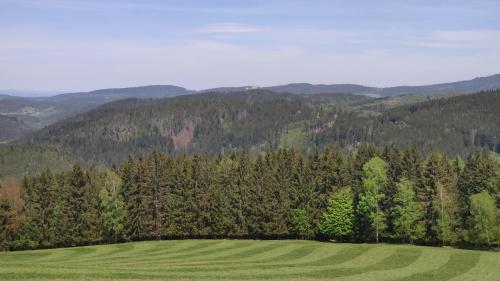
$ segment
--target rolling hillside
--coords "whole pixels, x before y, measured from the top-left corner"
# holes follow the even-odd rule
[[[179,95],[188,93],[189,91],[180,87],[166,85],[164,86],[151,86],[115,89],[107,89],[81,93],[72,93],[64,94],[48,97],[19,97],[4,95],[0,96],[0,117],[5,117],[14,118],[20,121],[16,123],[0,121],[0,142],[4,142],[16,139],[23,135],[27,131],[33,131],[61,120],[89,110],[103,104],[117,100],[129,98],[161,98]]]
[[[155,101],[141,100],[126,100],[108,104],[89,112],[47,127],[24,139],[22,143],[44,145],[60,149],[89,159],[107,163],[122,161],[129,154],[137,155],[154,149],[174,153],[204,153],[215,154],[223,151],[244,150],[255,153],[280,146],[292,146],[306,152],[327,144],[335,144],[347,149],[353,149],[364,142],[382,145],[394,144],[399,146],[414,145],[427,152],[438,148],[450,155],[462,154],[482,146],[493,151],[500,151],[500,124],[497,117],[497,110],[500,106],[500,92],[487,92],[470,95],[435,99],[421,103],[399,106],[379,111],[362,107],[368,98],[354,95],[300,95],[282,94],[261,90],[234,93],[214,93],[191,95]]]
[[[234,93],[213,93],[184,96],[157,101],[145,100],[126,100],[108,104],[84,114],[60,122],[39,131],[29,138],[26,142],[61,148],[94,160],[110,163],[115,161],[120,162],[129,154],[137,154],[147,152],[153,149],[175,153],[209,153],[213,154],[226,150],[240,149],[261,151],[267,147],[276,147],[279,143],[279,131],[292,123],[313,119],[313,108],[297,96],[288,94],[279,94],[261,90],[257,91]]]
[[[192,93],[209,93],[213,92],[230,93],[235,93],[259,89],[282,93],[288,93],[300,95],[323,94],[343,94],[347,93],[379,97],[387,97],[380,102],[383,103],[400,104],[399,97],[403,95],[412,96],[416,98],[404,98],[403,102],[410,103],[421,101],[429,96],[446,95],[457,95],[488,90],[494,90],[500,88],[500,74],[477,78],[472,80],[421,86],[404,86],[381,88],[350,84],[333,84],[327,85],[317,84],[297,83],[259,88],[250,86],[236,87],[222,87],[197,91],[191,91],[181,87],[168,85],[157,85],[126,88],[106,89],[87,92],[61,94],[49,97],[17,97],[4,94],[0,95],[0,115],[13,117],[23,122],[0,122],[0,142],[12,141],[24,135],[25,131],[31,132],[69,117],[88,111],[106,103],[128,98],[161,98],[170,97]]]

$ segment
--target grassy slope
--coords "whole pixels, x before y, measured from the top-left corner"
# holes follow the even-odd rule
[[[141,242],[114,245],[4,253],[0,253],[0,280],[115,280],[119,279],[138,280],[233,280],[307,280],[324,279],[349,280],[500,280],[500,253],[402,245],[344,244],[323,243],[311,241],[260,241],[238,240],[187,240],[183,241]]]

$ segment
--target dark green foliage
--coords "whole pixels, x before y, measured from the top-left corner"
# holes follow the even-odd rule
[[[497,204],[500,203],[499,199],[500,193],[498,182],[496,179],[498,178],[498,164],[490,157],[488,153],[482,151],[471,153],[467,158],[463,170],[458,181],[458,197],[460,210],[461,222],[467,228],[467,223],[470,217],[470,196],[476,194],[483,192],[483,191],[488,193],[496,200]]]
[[[437,244],[470,243],[481,245],[494,244],[495,239],[484,235],[484,221],[493,226],[491,213],[499,211],[492,198],[484,204],[475,203],[473,212],[469,209],[467,223],[459,224],[458,182],[469,185],[475,179],[480,178],[475,189],[466,189],[472,194],[467,203],[479,192],[488,193],[490,199],[498,193],[499,174],[488,171],[499,171],[498,163],[473,153],[464,167],[449,160],[441,153],[435,152],[423,161],[415,149],[399,150],[395,148],[378,149],[372,146],[364,146],[355,154],[347,154],[335,147],[328,147],[308,157],[292,149],[281,148],[263,153],[256,157],[243,153],[220,154],[215,158],[208,155],[169,155],[154,151],[146,157],[130,157],[117,168],[100,170],[94,167],[85,170],[76,164],[71,171],[54,173],[48,170],[34,177],[26,177],[24,181],[22,216],[15,218],[8,201],[3,200],[0,210],[0,234],[3,248],[38,248],[81,245],[126,240],[203,237],[234,238],[333,238],[343,240],[354,239],[361,242],[382,240]],[[4,189],[0,187],[0,198],[13,198]],[[498,234],[498,228],[490,227],[493,236]],[[472,176],[476,172],[484,172],[485,177]],[[487,212],[482,212],[483,205],[488,207]],[[387,190],[393,182],[393,190]]]
[[[425,162],[421,180],[416,189],[416,193],[417,199],[423,212],[423,217],[421,223],[424,225],[426,234],[425,237],[431,241],[437,241],[442,240],[443,244],[447,241],[455,240],[455,229],[457,216],[456,187],[454,184],[452,172],[447,160],[443,154],[438,152],[432,152]]]
[[[0,144],[0,178],[6,176],[14,176],[22,178],[24,176],[32,176],[41,173],[44,169],[48,168],[53,171],[61,171],[70,169],[73,162],[78,162],[79,158],[63,153],[57,152],[56,150],[45,147],[16,145],[8,144]]]
[[[11,219],[10,216],[10,205],[4,200],[0,198],[0,251],[5,250],[3,249],[8,249],[8,243],[11,237],[9,231],[8,227]]]
[[[294,95],[263,90],[254,90],[242,92],[198,94],[158,100],[123,100],[107,104],[89,112],[65,120],[42,129],[19,142],[29,144],[45,145],[87,159],[107,164],[123,162],[129,154],[137,156],[156,150],[176,154],[194,154],[207,153],[213,156],[221,152],[242,151],[255,155],[268,149],[274,149],[280,146],[292,146],[300,151],[308,153],[332,144],[346,150],[361,150],[360,144],[367,143],[390,147],[382,157],[404,157],[403,153],[394,151],[394,147],[414,146],[426,154],[435,149],[442,151],[448,156],[463,155],[479,147],[500,152],[500,128],[496,114],[500,104],[500,92],[496,91],[460,96],[433,99],[428,101],[374,111],[345,101],[345,96],[329,95]],[[352,102],[357,100],[351,94]]]
[[[72,93],[64,94],[48,97],[29,97],[1,96],[0,101],[0,142],[3,142],[17,139],[32,131],[66,118],[92,109],[98,106],[112,101],[130,98],[161,98],[185,94],[190,91],[180,87],[165,85],[160,85],[156,86],[151,86],[124,88],[118,89],[106,89],[83,93]]]

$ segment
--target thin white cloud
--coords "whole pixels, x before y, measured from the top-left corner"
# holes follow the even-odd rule
[[[259,32],[262,30],[260,29],[255,27],[247,26],[236,23],[226,22],[228,23],[222,23],[210,24],[202,27],[196,30],[198,33],[215,34],[229,34],[248,33],[252,33]]]
[[[296,82],[325,83],[357,83],[378,86],[388,86],[404,84],[424,84],[465,79],[496,73],[500,64],[500,53],[482,53],[470,56],[455,55],[443,57],[430,54],[418,54],[369,51],[353,53],[331,53],[311,52],[307,49],[283,46],[272,48],[253,48],[240,45],[208,40],[163,41],[119,40],[104,40],[93,42],[81,39],[39,38],[27,35],[26,41],[18,40],[3,41],[0,49],[0,80],[0,84],[7,88],[19,88],[29,84],[29,88],[88,90],[102,88],[154,84],[174,84],[194,89],[209,88],[224,85],[232,86],[241,85],[269,85]]]
[[[496,30],[449,30],[447,31],[436,31],[429,34],[403,41],[403,44],[423,47],[438,48],[454,48],[458,49],[471,48],[500,48],[500,31]]]

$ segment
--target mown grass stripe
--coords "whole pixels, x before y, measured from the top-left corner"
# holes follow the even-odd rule
[[[451,254],[449,261],[446,264],[439,268],[435,270],[424,272],[418,273],[410,276],[403,279],[397,279],[400,280],[413,281],[428,280],[432,278],[439,280],[447,280],[465,273],[471,269],[476,265],[478,261],[480,256],[480,252],[468,251],[458,252],[456,251]]]
[[[471,270],[450,280],[457,281],[472,281],[493,280],[497,281],[500,280],[500,254],[496,253],[486,253],[482,253],[477,263]]]
[[[155,261],[160,259],[165,260],[171,260],[183,255],[195,253],[221,244],[221,241],[206,240],[201,243],[196,243],[193,245],[188,245],[188,247],[182,248],[175,251],[158,252],[153,254],[147,254],[135,256],[116,257],[111,260],[105,258],[106,262],[101,263],[109,266],[113,265],[118,266],[130,266],[128,265],[133,264],[147,263],[151,261]]]
[[[345,247],[338,252],[333,252],[333,254],[323,258],[316,260],[312,262],[305,263],[302,265],[313,265],[311,266],[328,265],[339,264],[355,258],[361,255],[366,251],[375,246],[372,245],[354,245],[351,247]]]
[[[0,253],[0,280],[15,280],[332,280],[346,281],[359,280],[477,280],[478,275],[487,278],[482,280],[494,280],[499,274],[498,254],[485,252],[405,245],[320,243],[311,241],[191,240],[184,241],[160,241],[128,243],[118,245],[98,246],[51,250],[43,252]],[[43,257],[55,259],[49,262],[43,261]],[[25,255],[32,253],[34,257]]]

